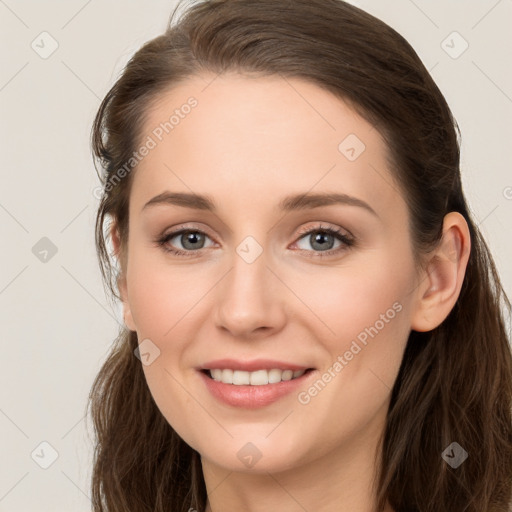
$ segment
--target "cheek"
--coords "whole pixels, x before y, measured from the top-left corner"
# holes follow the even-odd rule
[[[335,444],[341,437],[354,435],[373,418],[385,408],[398,373],[409,332],[409,303],[407,299],[411,276],[407,267],[396,268],[391,257],[387,262],[383,259],[379,265],[339,269],[335,272],[319,273],[297,281],[301,288],[297,293],[316,315],[307,315],[308,329],[316,332],[317,343],[322,345],[325,356],[318,380],[302,392],[298,402],[304,405],[304,410],[317,417],[311,421],[311,436],[317,428],[322,428],[325,438]],[[304,425],[309,424],[310,420],[306,418]]]
[[[189,313],[196,303],[204,297],[208,288],[203,276],[193,269],[182,266],[173,266],[160,263],[145,261],[141,258],[133,257],[132,262],[132,267],[128,269],[128,293],[131,311],[139,336],[162,339],[173,330],[175,325]]]
[[[411,262],[396,259],[391,251],[388,256],[382,253],[379,261],[367,261],[362,265],[333,269],[297,279],[297,294],[307,303],[310,313],[305,313],[310,331],[315,326],[316,338],[322,345],[326,356],[323,371],[335,376],[329,386],[331,395],[325,402],[336,401],[338,396],[343,396],[346,404],[350,404],[363,415],[361,404],[365,404],[367,412],[381,406],[393,386],[399,369],[410,330],[410,291],[413,269]]]
[[[311,314],[305,313],[305,316],[317,318],[318,332],[324,334],[323,338],[333,342],[356,338],[360,333],[364,333],[366,328],[377,324],[378,330],[384,330],[382,322],[388,327],[399,315],[397,309],[405,309],[405,303],[410,286],[411,276],[407,268],[397,269],[383,261],[377,263],[334,269],[322,269],[306,277],[295,278],[294,290],[303,300]]]
[[[185,382],[182,370],[193,363],[186,358],[188,348],[193,344],[194,316],[198,312],[194,308],[205,294],[209,287],[205,283],[205,276],[195,270],[148,261],[147,254],[145,258],[132,256],[132,266],[128,273],[130,307],[137,330],[139,343],[148,338],[156,346],[158,355],[151,364],[142,366],[149,389],[158,408],[169,423],[189,445],[194,446],[203,433],[201,428],[195,429],[192,415],[184,414],[183,411],[194,411],[198,417],[201,413],[190,391],[190,383]],[[197,272],[200,276],[194,277]]]

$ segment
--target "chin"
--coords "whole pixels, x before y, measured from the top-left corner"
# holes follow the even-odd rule
[[[276,473],[289,470],[300,465],[301,461],[296,446],[285,446],[276,439],[274,443],[269,439],[265,439],[250,441],[250,436],[245,436],[244,441],[236,441],[232,439],[226,444],[217,444],[218,450],[212,451],[210,447],[202,451],[195,449],[201,453],[201,458],[206,460],[210,463],[229,471],[256,474]]]

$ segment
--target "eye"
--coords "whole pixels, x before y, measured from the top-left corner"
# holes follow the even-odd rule
[[[301,236],[298,243],[303,240],[313,248],[313,251],[299,247],[299,249],[309,252],[313,252],[312,256],[315,257],[323,257],[333,255],[346,250],[354,245],[355,241],[352,237],[342,232],[339,228],[335,228],[318,226],[311,228],[306,228],[300,232]],[[334,245],[337,239],[340,243],[338,248],[333,249],[333,243]]]
[[[325,227],[321,225],[303,229],[298,233],[301,235],[296,245],[303,240],[311,245],[313,251],[299,246],[300,250],[310,254],[311,257],[327,257],[345,251],[356,243],[354,239],[351,235],[343,233],[339,228]],[[164,235],[156,240],[157,245],[167,252],[179,256],[189,257],[197,255],[197,252],[205,248],[205,243],[206,239],[211,239],[204,231],[190,227],[180,226],[180,228]],[[332,246],[337,240],[339,243],[338,247],[333,249]]]
[[[157,244],[165,251],[171,253],[181,256],[187,256],[194,255],[199,250],[203,249],[204,247],[205,240],[211,238],[205,233],[198,229],[189,228],[187,229],[179,229],[165,235],[161,238],[157,240]],[[175,247],[178,242],[184,250]],[[175,239],[177,240],[171,243]]]

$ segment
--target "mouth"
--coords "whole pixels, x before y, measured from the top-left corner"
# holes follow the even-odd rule
[[[198,374],[212,397],[225,405],[246,410],[263,408],[289,395],[308,385],[318,372],[313,368],[299,368],[289,369],[274,368],[268,369],[262,368],[258,369],[253,365],[254,371],[237,370],[229,368],[199,368]]]
[[[199,370],[212,380],[225,384],[231,384],[235,386],[262,386],[270,384],[277,384],[284,381],[288,381],[297,379],[314,370],[314,368],[295,370],[274,368],[269,370],[265,369],[261,369],[254,371],[249,371],[237,370],[226,368],[222,369],[217,368]]]

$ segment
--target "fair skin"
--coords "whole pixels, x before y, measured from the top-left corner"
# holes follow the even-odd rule
[[[253,78],[232,74],[217,77],[207,74],[189,79],[161,95],[145,119],[142,141],[192,95],[199,103],[136,167],[130,196],[128,245],[122,253],[116,230],[112,231],[114,246],[124,265],[120,283],[126,325],[142,340],[149,339],[161,352],[152,364],[143,367],[149,388],[162,413],[183,440],[200,453],[208,496],[207,512],[266,512],[271,509],[286,512],[374,512],[375,502],[371,484],[376,468],[375,460],[391,393],[410,330],[429,331],[444,321],[458,298],[471,246],[468,229],[462,216],[452,211],[444,219],[442,245],[430,255],[427,270],[416,268],[412,252],[406,203],[388,168],[386,145],[377,130],[339,99],[315,85],[301,80],[276,77]],[[378,325],[378,331],[346,365],[307,403],[301,403],[296,392],[260,409],[250,410],[221,403],[208,392],[196,368],[209,360],[230,357],[241,360],[269,358],[315,367],[300,390],[306,393],[367,328]],[[337,192],[365,201],[375,213],[357,205],[337,204],[283,212],[277,206],[285,196],[308,193]],[[143,208],[146,202],[165,191],[208,195],[216,204],[216,212],[162,203]],[[315,242],[321,227],[336,228],[355,239],[353,247],[326,233],[329,256],[313,257],[323,251]],[[154,241],[183,225],[203,238],[171,237],[165,246],[194,254],[190,257],[168,253]],[[365,144],[365,150],[351,162],[337,147],[351,133]],[[249,235],[262,250],[261,255],[249,264],[236,250]],[[251,468],[244,465],[236,454],[250,442],[262,457]],[[303,228],[314,230],[311,235],[300,234]],[[376,322],[385,314],[387,322]]]

